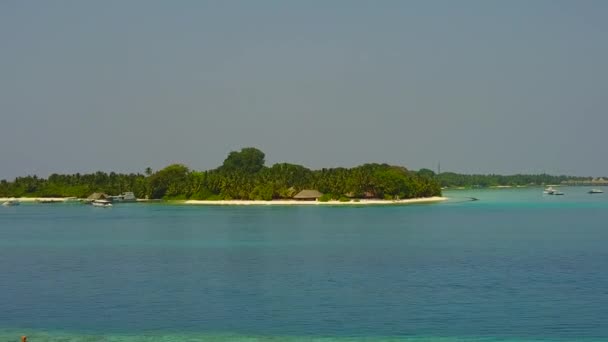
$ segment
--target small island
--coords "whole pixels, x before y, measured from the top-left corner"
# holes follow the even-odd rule
[[[265,165],[265,154],[257,148],[250,147],[229,153],[222,165],[214,169],[203,171],[192,170],[183,164],[173,164],[155,172],[149,168],[142,174],[126,174],[98,172],[90,174],[51,175],[46,179],[35,176],[19,177],[12,182],[0,180],[0,198],[86,198],[94,193],[117,194],[132,191],[137,198],[170,201],[187,204],[242,205],[262,204],[289,205],[349,204],[353,205],[430,203],[445,200],[441,195],[441,188],[434,172],[427,169],[413,171],[401,166],[373,163],[350,168],[327,168],[312,170],[300,165],[287,163],[278,163],[269,167]]]

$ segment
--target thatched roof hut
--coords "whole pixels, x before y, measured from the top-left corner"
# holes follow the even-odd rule
[[[316,200],[322,196],[323,196],[323,194],[316,190],[302,190],[292,198],[299,200]]]
[[[109,197],[107,194],[103,193],[98,193],[96,192],[87,197],[88,200],[93,200],[108,199]]]

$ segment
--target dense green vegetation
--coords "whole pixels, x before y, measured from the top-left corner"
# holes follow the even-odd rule
[[[299,191],[305,189],[315,189],[325,194],[325,199],[335,199],[344,201],[348,198],[382,198],[386,199],[424,197],[440,195],[441,191],[434,173],[430,170],[410,171],[403,167],[384,164],[367,164],[352,168],[333,168],[317,170],[311,170],[300,165],[281,163],[266,167],[264,152],[254,148],[245,148],[240,151],[231,152],[220,167],[206,171],[190,170],[187,166],[179,164],[170,165],[154,173],[148,168],[144,174],[122,174],[98,172],[92,174],[52,175],[47,179],[30,176],[16,178],[12,183],[5,180],[0,181],[0,197],[85,197],[94,192],[104,192],[112,195],[132,190],[138,198],[167,199],[242,199],[265,200],[291,198]]]
[[[94,192],[105,192],[109,194],[118,194],[127,191],[133,191],[139,194],[145,194],[147,190],[147,180],[145,176],[140,174],[121,174],[113,173],[98,172],[91,174],[79,174],[65,175],[53,174],[46,179],[35,176],[19,177],[12,182],[4,180],[0,180],[0,197],[86,197]]]

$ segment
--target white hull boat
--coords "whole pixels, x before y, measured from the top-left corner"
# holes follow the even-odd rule
[[[553,188],[553,187],[550,186],[544,190],[543,193],[543,194],[550,195],[564,195],[564,193]]]
[[[104,200],[95,200],[91,202],[91,205],[98,207],[112,207],[112,203],[110,201]]]
[[[137,200],[133,192],[125,192],[120,195],[116,196],[111,196],[112,202],[136,202]]]
[[[15,206],[20,205],[20,202],[18,200],[14,199],[10,199],[2,203],[3,206]]]

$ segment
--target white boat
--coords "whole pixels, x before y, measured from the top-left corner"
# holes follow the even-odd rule
[[[93,200],[91,203],[91,205],[98,207],[112,207],[112,203],[110,201],[106,200],[105,200],[99,199],[101,200]]]
[[[598,194],[603,193],[603,190],[599,189],[591,189],[591,190],[587,192],[590,194]]]
[[[20,205],[20,201],[14,198],[11,198],[1,204],[4,206],[15,206]]]
[[[136,202],[137,198],[135,196],[133,192],[125,192],[120,195],[115,196],[111,196],[113,202]]]
[[[560,191],[559,191],[551,186],[550,186],[544,190],[543,193],[543,194],[552,195],[564,195],[564,193]]]
[[[544,190],[543,193],[546,194],[553,195],[557,192],[556,191],[553,187],[550,186]]]

